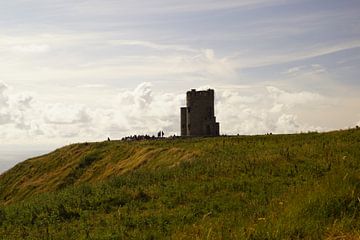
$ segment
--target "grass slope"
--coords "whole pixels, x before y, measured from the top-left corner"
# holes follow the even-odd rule
[[[75,144],[64,147],[46,155],[30,159],[17,165],[4,174],[0,176],[0,203],[7,204],[16,201],[22,200],[38,193],[55,191],[71,185],[77,185],[83,183],[94,183],[99,182],[114,176],[118,176],[141,167],[149,170],[153,170],[159,167],[167,167],[185,160],[190,161],[196,156],[198,151],[190,148],[178,141],[175,145],[173,141],[130,142],[112,141],[111,142],[91,143]]]
[[[49,154],[24,161],[0,176],[0,239],[221,239],[360,239],[360,130],[353,129],[320,134],[314,133],[306,134],[208,138],[131,142],[113,141],[109,142],[76,144],[59,149]]]

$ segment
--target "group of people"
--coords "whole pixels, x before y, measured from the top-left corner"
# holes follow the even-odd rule
[[[120,140],[125,141],[131,141],[148,140],[153,140],[161,138],[164,138],[164,133],[163,131],[159,131],[157,134],[157,137],[154,135],[151,136],[147,134],[145,135],[133,135],[124,137]]]
[[[164,136],[164,132],[163,131],[159,131],[157,135],[158,138],[163,138]]]

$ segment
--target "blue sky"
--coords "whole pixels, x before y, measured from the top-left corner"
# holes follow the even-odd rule
[[[317,130],[322,131],[352,127],[360,123],[359,71],[360,65],[360,2],[353,0],[250,0],[181,0],[154,0],[150,1],[110,0],[14,0],[0,4],[0,149],[7,149],[7,162],[11,161],[8,150],[18,154],[28,152],[26,145],[46,151],[69,143],[87,141],[100,141],[108,137],[117,138],[131,134],[155,133],[162,128],[168,134],[179,134],[179,107],[185,103],[185,92],[192,88],[214,88],[216,92],[216,115],[221,124],[221,132],[228,134],[262,134],[267,132],[286,133]],[[24,160],[14,156],[14,161]]]

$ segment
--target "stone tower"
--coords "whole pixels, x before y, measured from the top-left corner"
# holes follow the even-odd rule
[[[186,104],[187,106],[181,108],[181,136],[219,136],[219,124],[216,120],[214,113],[214,89],[209,89],[205,91],[197,91],[193,89],[187,92]]]

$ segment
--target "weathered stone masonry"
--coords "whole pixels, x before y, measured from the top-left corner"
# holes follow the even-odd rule
[[[214,89],[209,89],[205,91],[197,91],[193,89],[187,92],[186,104],[187,106],[181,108],[181,136],[219,136],[219,124],[216,120],[214,113]]]

